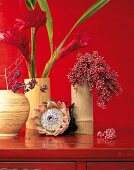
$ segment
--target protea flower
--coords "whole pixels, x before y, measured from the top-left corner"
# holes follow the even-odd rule
[[[36,33],[38,29],[42,26],[46,24],[46,13],[40,10],[39,6],[37,4],[35,8],[36,9],[29,11],[28,9],[27,13],[22,15],[21,17],[16,19],[16,25],[15,23],[14,27],[20,30],[23,29],[28,29],[32,27],[35,27]]]
[[[68,128],[70,120],[69,111],[68,107],[67,109],[65,103],[63,102],[58,101],[57,103],[54,101],[49,100],[47,103],[39,104],[35,109],[36,115],[33,119],[33,122],[35,126],[35,129],[41,134],[52,135],[56,136],[63,133]]]

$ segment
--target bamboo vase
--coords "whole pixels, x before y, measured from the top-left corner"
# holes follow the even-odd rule
[[[30,111],[28,119],[26,123],[26,128],[30,129],[34,129],[34,127],[32,119],[35,115],[34,109],[37,105],[42,103],[43,102],[47,102],[48,100],[49,98],[50,100],[50,78],[36,78],[36,80],[38,83],[38,85],[37,85],[35,85],[34,89],[33,89],[26,93],[25,94],[28,99],[30,103]],[[46,93],[44,93],[40,91],[40,87],[38,86],[39,84],[40,86],[44,85],[45,83],[48,87],[48,91],[47,89]],[[25,79],[25,83],[27,84],[31,79]]]
[[[76,132],[76,133],[85,134],[93,134],[93,104],[92,93],[89,92],[89,88],[87,84],[88,83],[84,83],[84,85],[75,85],[76,88],[78,88],[78,92],[77,93],[73,86],[71,88],[71,97],[72,103],[75,103],[74,111],[74,115],[78,129]]]
[[[9,136],[14,136],[18,135],[19,131],[22,129],[25,124],[28,117],[29,112],[30,108],[29,102],[27,98],[23,95],[18,93],[14,93],[10,90],[0,90],[0,126],[0,136],[11,137]]]

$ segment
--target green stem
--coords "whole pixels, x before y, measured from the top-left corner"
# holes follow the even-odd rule
[[[38,0],[39,5],[42,11],[46,12],[46,19],[47,17],[46,26],[49,40],[50,47],[51,55],[52,58],[53,52],[53,23],[51,14],[47,0]]]
[[[54,64],[56,63],[57,59],[57,55],[56,55],[52,58],[50,58],[45,67],[42,75],[42,78],[44,78],[48,77],[51,70]]]
[[[36,47],[35,41],[36,43],[35,37],[36,39],[36,32],[34,27],[32,27],[31,30],[31,68],[30,72],[31,70],[30,77],[32,78],[36,78],[37,77],[36,68],[36,55],[35,52],[36,54],[36,50],[35,47],[36,49],[35,45]]]
[[[29,78],[34,78],[32,75],[32,70],[31,63],[26,63],[28,71],[28,74]]]

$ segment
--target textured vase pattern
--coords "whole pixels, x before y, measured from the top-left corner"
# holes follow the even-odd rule
[[[35,109],[37,105],[42,103],[43,102],[47,102],[48,100],[49,98],[50,100],[50,78],[36,78],[36,80],[38,83],[38,85],[35,85],[34,89],[33,89],[26,93],[25,94],[28,99],[30,103],[30,111],[28,119],[26,123],[26,127],[29,129],[35,129],[32,118],[36,116],[35,113],[34,109]],[[48,87],[47,91],[45,92],[47,93],[44,93],[40,91],[40,87],[38,87],[43,85],[46,84]],[[25,83],[27,84],[31,79],[25,79]]]
[[[93,134],[93,104],[92,93],[89,92],[89,87],[85,82],[84,85],[75,85],[75,89],[76,87],[78,90],[77,92],[72,85],[71,90],[71,97],[72,103],[75,103],[74,112],[74,116],[76,120],[76,123],[78,127],[78,131],[77,129],[76,133],[85,134]]]
[[[14,93],[10,90],[0,90],[0,125],[0,136],[14,136],[18,134],[19,132],[24,126],[28,118],[28,116],[30,108],[29,102],[25,95],[17,93]]]

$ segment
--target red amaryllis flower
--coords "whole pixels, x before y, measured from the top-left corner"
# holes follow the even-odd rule
[[[60,59],[72,52],[78,50],[80,48],[87,47],[88,45],[88,38],[89,40],[87,33],[82,34],[78,33],[74,40],[72,40],[72,42],[68,44],[68,45],[61,49],[58,55],[59,60]]]
[[[20,29],[18,30],[23,29],[27,29],[33,27],[35,27],[36,31],[42,26],[46,23],[46,13],[40,10],[42,9],[38,8],[40,7],[36,5],[35,9],[31,11],[28,10],[26,14],[22,15],[21,17],[16,19],[16,25],[15,23],[14,27]]]
[[[29,48],[28,37],[26,35],[19,31],[15,29],[10,29],[4,32],[0,32],[0,41],[11,45],[17,47],[21,52],[27,62],[30,62],[29,52]]]

